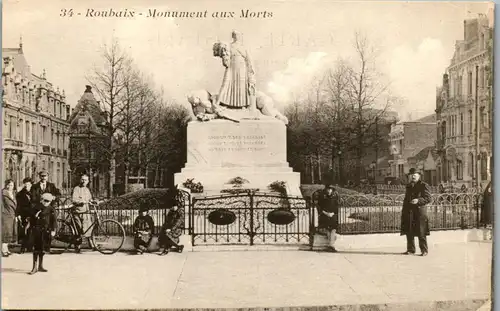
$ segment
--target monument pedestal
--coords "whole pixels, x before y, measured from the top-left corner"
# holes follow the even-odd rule
[[[175,183],[181,185],[188,179],[194,178],[194,182],[201,182],[207,192],[219,192],[223,189],[227,189],[233,187],[227,183],[235,177],[242,177],[250,182],[244,186],[251,188],[258,188],[262,191],[267,191],[269,184],[275,181],[286,181],[289,195],[300,196],[300,173],[293,172],[286,159],[286,127],[284,123],[276,119],[266,118],[259,120],[241,120],[240,124],[227,120],[218,119],[207,122],[191,121],[187,127],[187,163],[180,173],[175,174]]]

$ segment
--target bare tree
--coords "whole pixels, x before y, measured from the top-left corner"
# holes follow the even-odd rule
[[[95,67],[92,74],[87,79],[92,86],[96,91],[104,106],[105,110],[109,112],[108,119],[108,124],[106,136],[108,137],[106,142],[105,155],[108,162],[108,174],[107,178],[108,184],[107,188],[108,196],[111,196],[112,191],[115,178],[116,165],[115,161],[117,149],[115,137],[119,128],[115,124],[123,108],[123,98],[122,93],[125,87],[124,78],[126,74],[128,58],[126,54],[121,48],[117,40],[113,38],[111,45],[104,45],[102,53],[102,59],[103,63],[99,66]]]
[[[381,99],[382,95],[388,90],[389,84],[384,82],[381,73],[376,70],[377,53],[366,37],[356,31],[354,41],[354,45],[356,58],[353,65],[349,68],[349,86],[347,94],[351,103],[355,118],[354,126],[351,130],[354,135],[356,143],[355,154],[357,162],[357,169],[355,178],[358,183],[363,173],[363,157],[365,154],[365,146],[373,142],[373,138],[368,135],[378,124],[380,118],[384,116],[388,107],[388,102],[382,104]]]

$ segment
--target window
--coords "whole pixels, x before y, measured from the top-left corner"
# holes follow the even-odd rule
[[[462,76],[459,76],[457,80],[457,96],[459,96],[459,98],[462,94]]]
[[[9,138],[15,139],[16,137],[16,125],[15,118],[12,116],[10,116],[9,119]]]
[[[35,135],[36,125],[33,121],[32,123],[31,130],[32,131],[31,136],[31,143],[33,144],[37,144],[37,140]]]
[[[488,114],[485,108],[483,107],[481,110],[481,123],[484,128],[489,128],[488,115]]]
[[[468,95],[472,95],[473,91],[473,83],[472,72],[469,72],[468,75]]]
[[[47,144],[47,131],[46,126],[42,126],[42,142],[43,144]]]
[[[25,168],[25,173],[23,177],[21,178],[30,177],[31,177],[32,174],[31,173],[29,165],[29,161],[27,160],[26,159]]]
[[[63,186],[66,186],[66,170],[65,163],[63,163],[62,166],[62,180]]]
[[[479,75],[479,87],[483,88],[485,85],[485,78],[484,71],[485,71],[483,67],[480,67],[478,75]]]
[[[18,131],[19,129],[18,134],[19,132],[18,140],[20,141],[24,141],[24,121],[23,119],[19,119],[18,122]]]
[[[484,127],[485,121],[485,111],[484,107],[481,107],[480,110],[481,110],[480,113],[480,125]]]
[[[473,114],[472,110],[469,110],[469,133],[472,134],[473,134],[474,130],[473,115]]]
[[[472,178],[474,178],[475,165],[474,161],[474,157],[473,153],[469,153],[469,160],[468,171],[468,175]]]
[[[463,180],[463,165],[462,160],[458,160],[457,158],[456,163],[456,175],[458,180]]]
[[[25,141],[26,143],[30,143],[31,139],[30,138],[31,131],[30,130],[30,123],[31,122],[27,121],[25,123],[25,133],[26,137]]]
[[[481,161],[480,159],[481,167],[481,180],[487,180],[488,178],[488,169],[487,164],[488,158],[487,154],[483,153],[481,155]]]
[[[50,143],[51,147],[54,147],[55,139],[54,131],[52,128],[51,132]]]
[[[460,113],[460,135],[464,135],[464,118],[463,113]]]

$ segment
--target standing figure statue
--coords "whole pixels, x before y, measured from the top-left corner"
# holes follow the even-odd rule
[[[221,105],[231,108],[247,108],[252,112],[256,111],[255,88],[255,74],[252,62],[248,52],[239,40],[241,39],[241,34],[233,30],[232,35],[233,41],[229,48],[223,43],[215,43],[213,47],[213,55],[217,57],[221,57],[223,65],[226,68],[216,104],[216,106]]]

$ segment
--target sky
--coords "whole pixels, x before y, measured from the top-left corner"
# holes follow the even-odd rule
[[[223,70],[220,59],[212,56],[212,44],[218,40],[229,42],[233,28],[243,34],[243,43],[251,55],[256,70],[257,88],[273,97],[281,109],[289,103],[295,93],[306,85],[326,67],[332,65],[340,57],[352,59],[354,32],[363,33],[377,50],[377,71],[390,85],[391,94],[405,99],[394,108],[402,119],[422,117],[433,113],[435,106],[435,92],[453,55],[455,41],[463,38],[463,19],[476,17],[478,13],[488,14],[490,7],[489,3],[442,2],[306,1],[206,1],[106,0],[94,1],[57,0],[45,1],[41,7],[38,0],[4,0],[3,5],[3,47],[18,47],[21,35],[24,53],[33,73],[40,74],[45,68],[48,80],[65,91],[68,103],[74,107],[85,89],[86,79],[95,67],[102,64],[101,53],[103,45],[110,42],[114,36],[134,60],[138,68],[152,79],[158,88],[162,87],[169,98],[186,105],[186,95],[190,90],[205,89],[217,93],[222,80]],[[206,18],[187,18],[147,17],[149,9],[159,12],[172,11],[208,12]],[[134,18],[117,17],[86,17],[87,11],[136,11]],[[272,17],[239,18],[242,11],[272,13]],[[211,13],[235,12],[236,17],[214,18]],[[63,9],[72,10],[73,16],[60,16]]]

